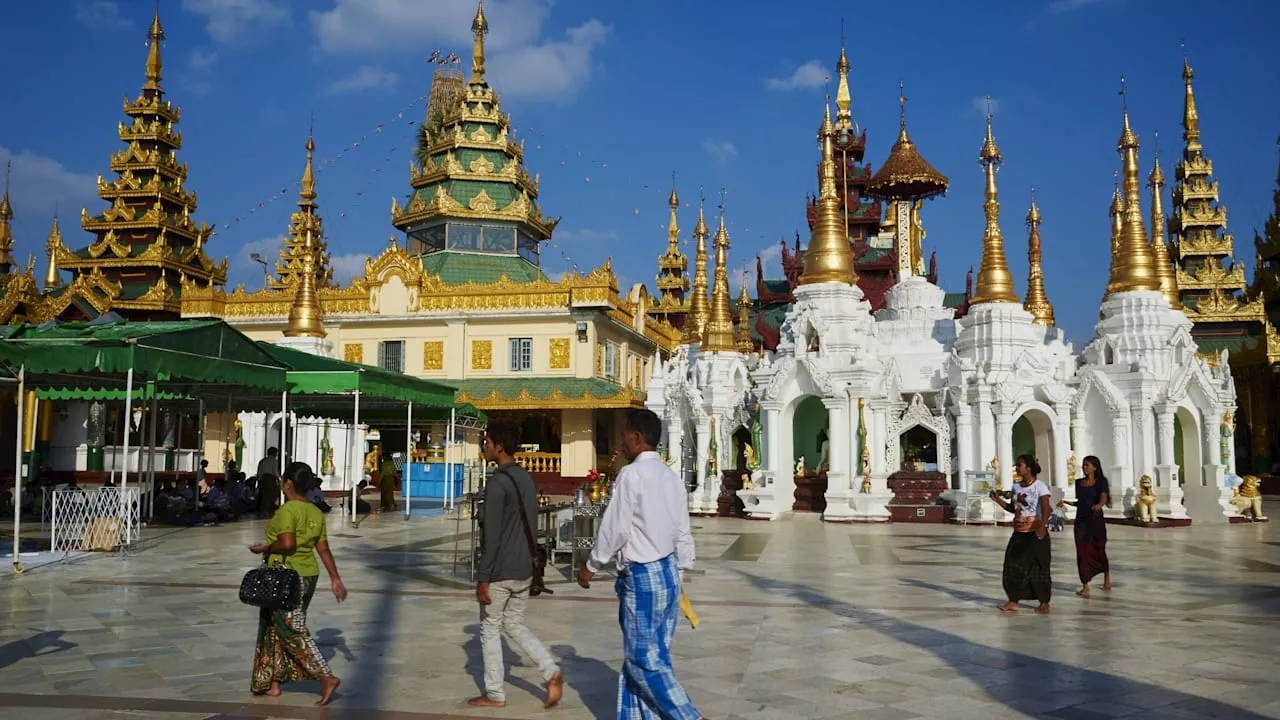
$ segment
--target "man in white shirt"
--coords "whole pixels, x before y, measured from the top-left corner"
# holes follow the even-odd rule
[[[669,718],[675,720],[698,720],[702,717],[673,673],[670,649],[680,611],[682,572],[693,568],[695,554],[687,507],[686,488],[678,476],[664,463],[656,451],[661,435],[661,420],[649,409],[631,411],[623,436],[622,452],[630,463],[619,472],[591,554],[578,576],[579,585],[587,589],[594,574],[611,561],[616,561],[619,575],[614,585],[622,607],[620,618],[625,654],[619,677],[618,718]]]

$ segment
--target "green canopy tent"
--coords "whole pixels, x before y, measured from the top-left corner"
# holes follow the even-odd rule
[[[456,403],[456,387],[446,383],[414,377],[388,369],[343,361],[265,342],[258,341],[262,350],[287,369],[287,377],[293,388],[295,414],[338,419],[356,427],[363,423],[397,427],[404,421],[406,433],[406,452],[412,443],[413,420],[445,421],[449,424],[448,437],[459,423],[473,427],[484,424],[485,416],[472,405]],[[354,519],[356,484],[352,482],[350,511]],[[405,517],[410,513],[411,496],[406,491]],[[348,462],[357,456],[350,452]],[[450,472],[446,461],[446,476]]]
[[[128,322],[109,316],[87,323],[6,326],[0,332],[0,367],[16,379],[18,394],[18,418],[22,419],[27,388],[85,399],[123,399],[126,423],[132,413],[133,401],[150,399],[153,407],[162,394],[190,397],[240,399],[282,396],[290,389],[284,369],[263,351],[257,344],[222,321]],[[20,494],[23,444],[19,422],[15,462],[15,527],[14,560],[16,568],[20,524],[16,501]],[[127,464],[129,436],[124,434],[124,464],[120,488],[126,488],[128,480]],[[153,418],[151,432],[154,446],[155,423]]]

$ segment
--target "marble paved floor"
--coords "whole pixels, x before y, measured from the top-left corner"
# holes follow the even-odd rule
[[[810,516],[774,523],[699,518],[694,523],[700,561],[687,589],[704,622],[697,630],[681,627],[674,648],[676,671],[707,718],[862,718],[888,720],[919,718],[1280,718],[1280,686],[1274,659],[1280,640],[1280,528],[1275,523],[1154,530],[1112,526],[1110,552],[1115,572],[1115,592],[1086,601],[1075,596],[1074,554],[1069,533],[1054,534],[1054,614],[1001,616],[1000,566],[1007,529],[928,525],[825,525]],[[330,536],[351,597],[341,606],[319,592],[308,623],[344,684],[331,710],[313,709],[315,685],[290,686],[280,699],[253,698],[247,691],[257,614],[237,601],[238,582],[254,559],[244,548],[259,538],[263,522],[156,532],[138,551],[51,565],[0,582],[0,717],[38,720],[256,718],[612,718],[620,648],[611,582],[600,582],[587,592],[554,575],[555,595],[531,603],[530,627],[561,659],[569,687],[562,708],[543,711],[537,672],[511,652],[507,709],[478,712],[465,706],[480,673],[477,614],[465,568],[453,573],[454,523],[443,519],[371,519],[352,529],[331,515]]]

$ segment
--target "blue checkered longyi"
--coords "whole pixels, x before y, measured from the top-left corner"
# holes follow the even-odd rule
[[[629,565],[618,577],[614,587],[619,597],[619,620],[622,631],[625,655],[620,676],[617,706],[619,720],[698,720],[701,716],[674,674],[670,652],[671,645],[679,617],[680,581],[676,558],[671,555],[658,561]]]

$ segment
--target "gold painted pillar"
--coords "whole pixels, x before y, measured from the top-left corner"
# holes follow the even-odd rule
[[[561,476],[566,477],[585,477],[589,470],[595,466],[595,420],[594,411],[589,409],[561,409]]]

